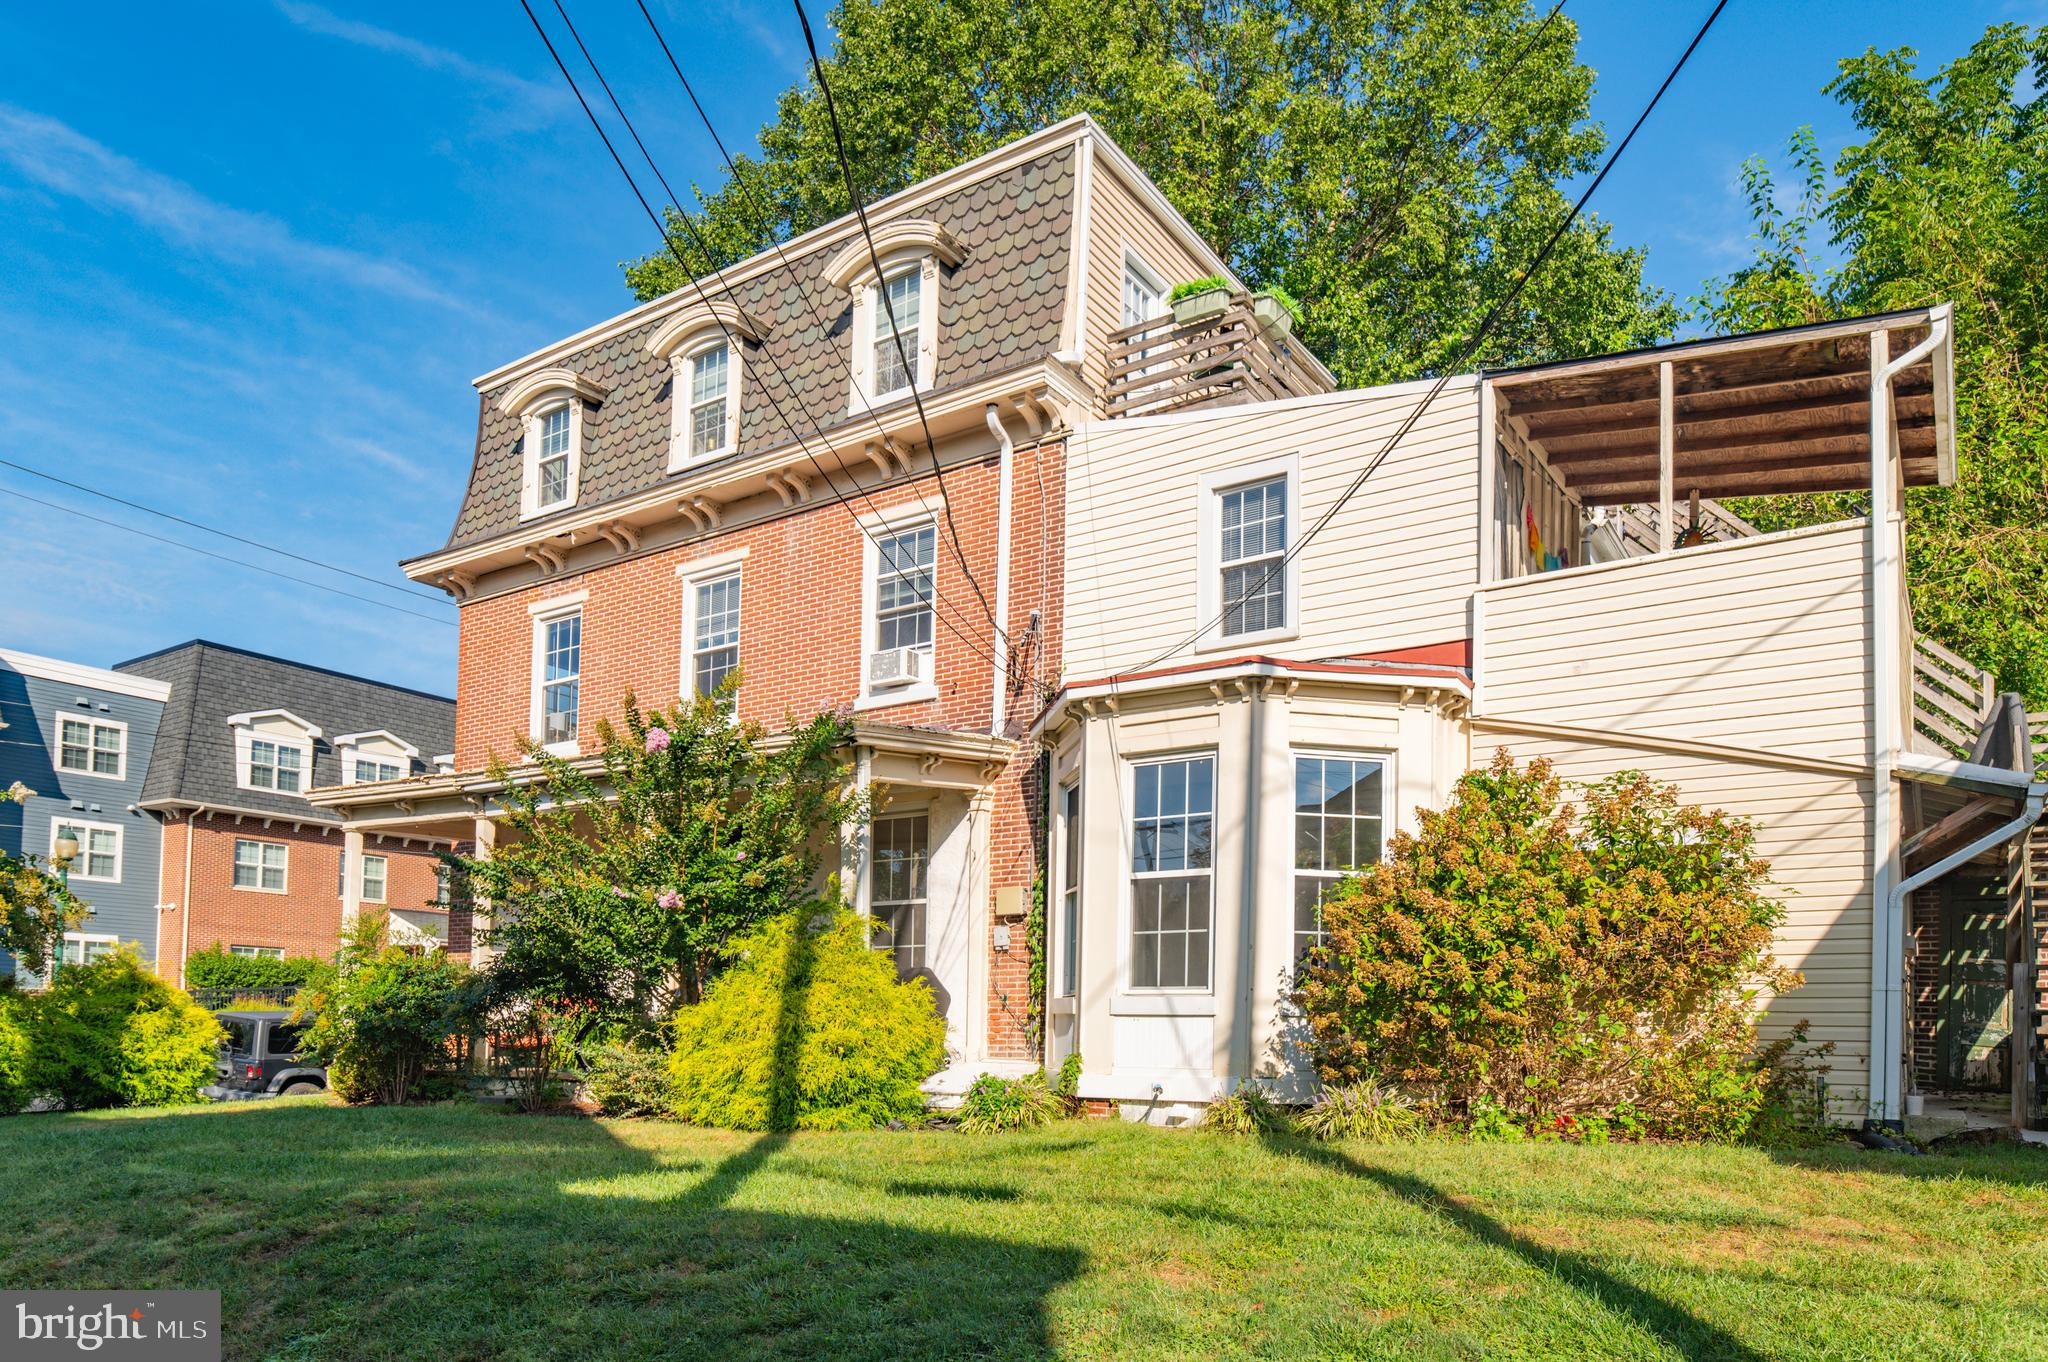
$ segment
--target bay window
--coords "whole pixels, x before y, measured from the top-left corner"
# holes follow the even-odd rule
[[[1325,940],[1321,904],[1350,874],[1382,859],[1386,761],[1381,757],[1296,754],[1295,765],[1293,957],[1298,960],[1302,953]]]
[[[1130,890],[1132,899],[1130,984],[1133,989],[1207,990],[1210,985],[1214,811],[1214,757],[1204,756],[1141,763],[1135,766]]]

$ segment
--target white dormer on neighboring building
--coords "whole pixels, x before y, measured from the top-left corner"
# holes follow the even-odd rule
[[[340,764],[341,784],[361,784],[400,779],[412,775],[420,750],[386,729],[338,736],[332,741]]]
[[[234,735],[236,784],[238,788],[299,796],[311,787],[315,742],[322,737],[322,728],[282,709],[232,714],[227,721]]]

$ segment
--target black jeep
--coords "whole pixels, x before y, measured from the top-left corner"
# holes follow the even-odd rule
[[[227,1034],[220,1046],[216,1062],[217,1082],[204,1090],[206,1096],[219,1100],[251,1099],[275,1095],[295,1096],[325,1091],[327,1084],[325,1068],[311,1059],[300,1059],[301,1027],[290,1024],[287,1010],[226,1010],[215,1014]]]

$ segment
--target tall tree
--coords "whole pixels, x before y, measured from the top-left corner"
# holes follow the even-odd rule
[[[838,40],[825,65],[857,186],[869,202],[1063,117],[1090,112],[1245,279],[1287,289],[1305,306],[1304,338],[1347,384],[1406,378],[1439,370],[1569,207],[1555,185],[1591,167],[1605,135],[1587,116],[1593,73],[1576,60],[1577,29],[1565,15],[1513,0],[846,0],[832,14]],[[675,225],[696,274],[851,211],[821,91],[808,79],[786,91],[753,156],[694,210],[708,257]],[[1605,223],[1581,221],[1491,337],[1482,359],[1506,363],[1600,352],[1660,340],[1676,322],[1672,302],[1643,283],[1641,250],[1617,248]],[[644,300],[688,284],[684,269],[663,252],[625,266],[629,286]]]
[[[1848,108],[1865,136],[1828,165],[1809,129],[1795,133],[1789,149],[1797,186],[1784,193],[1763,160],[1751,160],[1743,170],[1755,224],[1752,262],[1709,285],[1695,305],[1714,329],[1749,330],[1953,301],[1955,309],[1958,480],[1952,487],[1908,490],[1908,566],[1916,626],[1964,654],[2037,704],[2048,700],[2048,322],[2048,45],[2048,29],[1999,24],[1937,75],[1920,77],[1912,48],[1846,59],[1826,91]],[[1833,494],[1752,502],[1743,512],[1770,529],[1863,514],[1868,496]]]

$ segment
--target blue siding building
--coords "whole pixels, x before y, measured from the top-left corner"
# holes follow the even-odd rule
[[[161,824],[139,806],[170,687],[168,683],[0,648],[0,790],[19,782],[35,793],[21,805],[0,798],[0,847],[49,859],[58,836],[68,827],[80,845],[69,874],[74,893],[93,907],[89,920],[67,936],[64,959],[73,962],[93,958],[120,943],[133,943],[148,964],[159,959]],[[0,952],[0,974],[13,969],[13,961]]]

